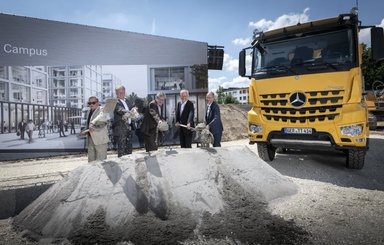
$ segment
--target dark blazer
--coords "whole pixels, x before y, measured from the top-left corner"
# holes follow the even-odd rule
[[[220,133],[223,131],[223,127],[220,114],[220,110],[219,105],[215,102],[213,102],[210,107],[210,110],[207,116],[207,111],[206,111],[205,115],[205,119],[207,126],[209,123],[209,128],[212,134],[215,134]]]
[[[176,113],[176,123],[181,123],[179,124],[187,125],[187,123],[190,123],[190,127],[194,127],[194,106],[192,102],[188,100],[185,105],[184,109],[181,115],[180,114],[181,106],[181,102],[178,102]],[[192,132],[191,130],[188,131]]]
[[[119,129],[125,130],[123,129],[126,128],[130,125],[127,125],[126,123],[122,118],[125,113],[125,108],[122,102],[118,99],[117,103],[116,104],[114,112],[113,125],[114,129],[120,130]],[[125,98],[125,101],[129,108],[129,104],[127,100]],[[131,109],[130,107],[129,110]]]
[[[141,131],[144,135],[148,135],[152,134],[156,132],[158,123],[161,118],[160,115],[157,104],[155,100],[154,100],[150,102],[148,108],[145,109],[143,122],[141,126]]]

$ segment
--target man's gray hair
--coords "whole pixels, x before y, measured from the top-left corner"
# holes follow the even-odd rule
[[[215,96],[214,92],[211,91],[206,94],[208,95],[212,95],[214,98]]]
[[[124,89],[125,91],[125,87],[122,85],[118,85],[115,89],[115,91],[117,91],[121,89]]]
[[[186,93],[188,97],[189,95],[189,91],[185,89],[184,89],[180,91],[180,96],[182,93]]]
[[[157,98],[162,97],[166,98],[166,94],[163,92],[158,92],[155,97]]]

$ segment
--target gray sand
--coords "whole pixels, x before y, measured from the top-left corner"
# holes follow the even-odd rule
[[[205,239],[217,239],[235,241],[246,243],[275,244],[293,244],[306,242],[308,234],[291,222],[269,213],[267,206],[269,201],[297,193],[296,186],[290,181],[260,159],[244,145],[220,148],[161,150],[150,156],[145,153],[135,153],[129,156],[109,160],[105,162],[86,165],[73,170],[68,176],[54,185],[14,218],[14,226],[31,239],[43,241],[70,241],[74,244],[113,244],[124,241],[129,241],[135,244],[174,244],[178,242],[187,242]]]

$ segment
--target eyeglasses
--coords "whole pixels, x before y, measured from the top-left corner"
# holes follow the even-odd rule
[[[94,102],[96,101],[92,102],[88,102],[88,105],[94,105],[98,103],[99,102]]]

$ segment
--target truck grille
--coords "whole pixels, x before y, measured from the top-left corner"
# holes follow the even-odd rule
[[[306,102],[302,108],[294,108],[289,102],[290,93],[268,94],[264,94],[259,96],[261,104],[261,109],[263,118],[268,121],[285,122],[296,124],[327,122],[335,120],[339,116],[341,111],[344,93],[344,90],[334,90],[330,91],[314,91],[304,92],[306,98]]]

